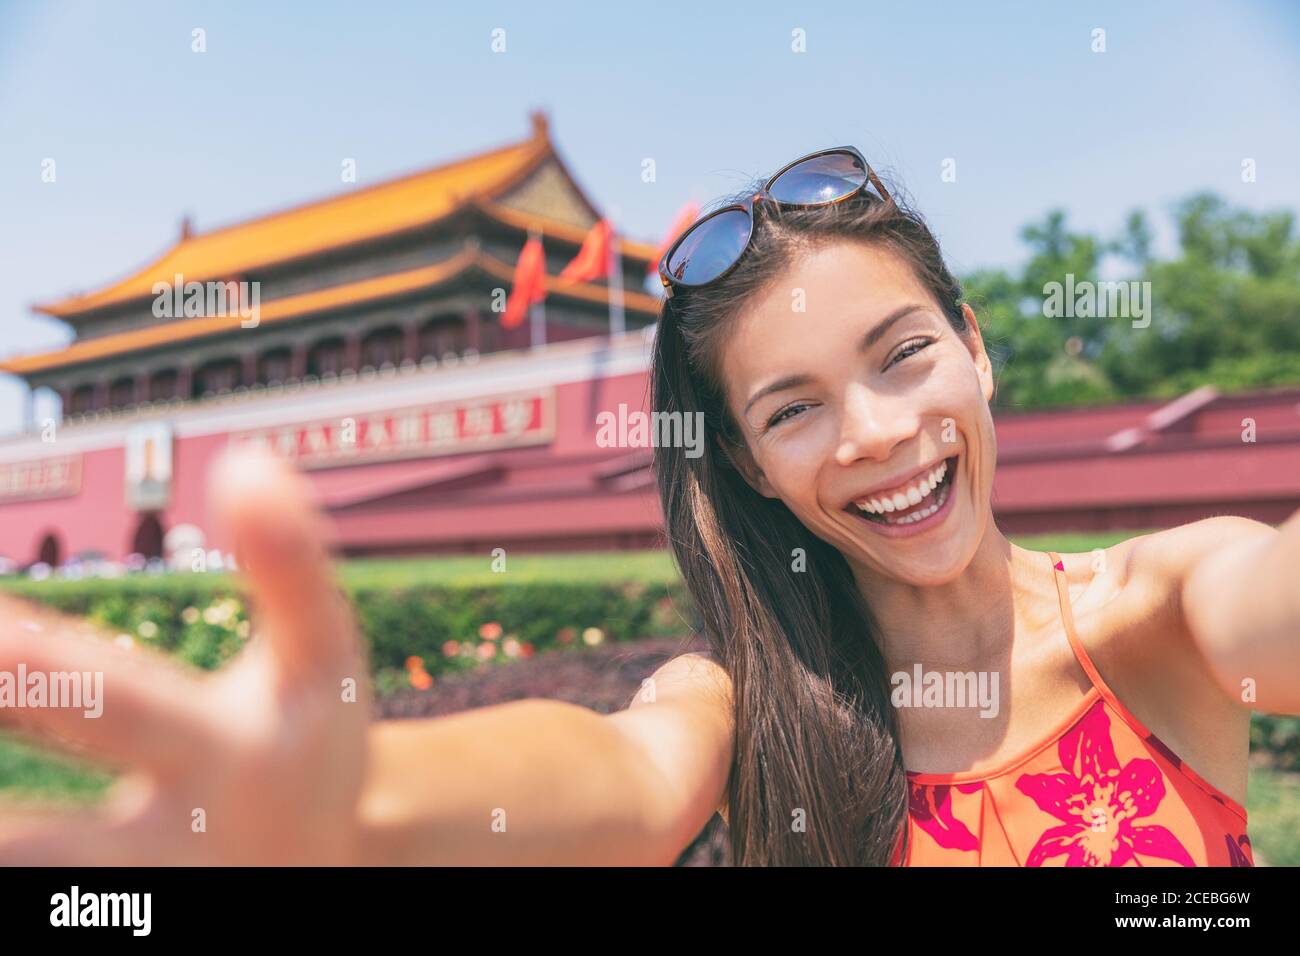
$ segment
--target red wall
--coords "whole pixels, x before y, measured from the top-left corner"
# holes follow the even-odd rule
[[[992,499],[1001,528],[1010,533],[1163,527],[1225,512],[1277,523],[1300,508],[1300,390],[1296,393],[1223,397],[1125,453],[1106,452],[1102,443],[1112,433],[1141,425],[1158,404],[998,416],[997,431],[1001,458]],[[488,455],[503,471],[478,483],[411,488],[387,497],[336,508],[332,515],[340,548],[350,553],[391,553],[598,548],[643,547],[656,543],[661,524],[655,490],[647,470],[636,471],[637,449],[596,447],[596,413],[648,407],[647,375],[638,373],[556,386],[556,434],[550,445],[448,456],[445,461]],[[129,553],[140,516],[124,507],[124,450],[113,448],[84,452],[80,493],[74,497],[0,504],[0,554],[24,565],[34,561],[47,532],[58,535],[63,557],[95,549],[118,561]],[[165,531],[185,522],[205,529],[208,547],[227,550],[231,544],[210,526],[205,509],[206,474],[213,457],[227,442],[224,434],[175,441],[173,501],[160,517]],[[619,460],[630,461],[631,475],[618,482],[601,481],[599,469]],[[1256,418],[1260,440],[1250,445],[1239,440],[1242,417]],[[350,466],[354,474],[383,476],[392,463]]]

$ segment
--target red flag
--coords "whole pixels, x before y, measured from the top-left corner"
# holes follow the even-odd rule
[[[512,288],[501,323],[503,328],[511,329],[521,324],[527,316],[530,305],[545,299],[545,262],[541,240],[531,235],[523,247],[516,264]]]
[[[580,249],[574,258],[560,273],[560,278],[578,281],[591,281],[608,275],[612,231],[610,223],[606,219],[602,219],[589,230]]]
[[[699,213],[699,205],[691,200],[682,206],[665,238],[659,247],[655,257],[648,265],[647,274],[652,274],[656,272],[660,261],[676,239],[693,224]]]

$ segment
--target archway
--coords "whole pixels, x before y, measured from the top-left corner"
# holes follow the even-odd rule
[[[155,558],[161,558],[163,554],[163,530],[160,522],[155,514],[146,514],[141,518],[133,537],[132,552],[142,554],[146,559]]]
[[[57,567],[61,564],[62,556],[62,548],[57,535],[51,531],[45,535],[40,544],[36,558],[37,563],[44,563],[52,567]]]

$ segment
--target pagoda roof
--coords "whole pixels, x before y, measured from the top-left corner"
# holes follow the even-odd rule
[[[259,307],[259,327],[337,308],[367,304],[436,287],[475,271],[508,285],[513,280],[514,266],[482,250],[473,239],[459,253],[439,263],[276,299]],[[58,350],[0,360],[0,372],[27,375],[118,356],[142,350],[159,348],[206,336],[240,330],[241,316],[237,314],[186,318],[74,342]],[[608,285],[569,280],[547,275],[544,282],[548,295],[580,301],[606,304],[610,292]],[[657,316],[661,301],[653,295],[629,289],[623,293],[626,310]]]
[[[506,207],[492,201],[510,191],[545,161],[554,161],[595,220],[600,217],[552,146],[544,113],[532,114],[533,134],[524,140],[415,173],[200,234],[185,235],[161,257],[123,279],[92,292],[33,306],[34,311],[74,322],[88,312],[152,295],[155,282],[171,282],[178,273],[188,281],[228,280],[241,277],[247,270],[292,260],[396,234],[436,222],[471,204],[506,225],[538,230],[549,236],[580,242],[586,232],[578,226]],[[657,251],[647,244],[623,241],[624,255],[649,261]]]

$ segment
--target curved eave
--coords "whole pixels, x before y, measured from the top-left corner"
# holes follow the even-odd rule
[[[408,232],[447,219],[476,199],[491,201],[525,180],[541,164],[552,157],[564,169],[543,127],[527,140],[334,197],[318,200],[182,240],[143,268],[96,292],[31,306],[35,312],[71,322],[86,313],[152,295],[152,284],[162,276],[168,279],[178,271],[189,281],[224,280],[250,269],[276,265]],[[316,214],[346,218],[348,206],[361,206],[383,192],[399,190],[436,175],[453,173],[457,168],[502,161],[506,168],[462,191],[453,186],[445,187],[436,214],[414,216],[388,215],[367,228],[348,221],[348,235],[343,239],[321,232],[304,220]],[[284,230],[293,238],[289,243],[264,235],[258,240],[288,251],[275,255],[249,255],[194,269],[178,268],[197,243],[230,240],[255,230],[271,233]]]
[[[259,327],[345,307],[374,304],[391,298],[432,289],[476,270],[509,286],[513,281],[514,266],[480,250],[468,248],[447,260],[428,266],[274,300],[259,308]],[[73,343],[64,349],[0,361],[0,372],[29,375],[111,358],[128,353],[170,346],[241,329],[239,315],[190,318]],[[608,303],[608,286],[546,277],[545,285],[548,295],[590,303]],[[661,304],[655,296],[628,289],[624,293],[624,309],[652,317],[657,316]]]

